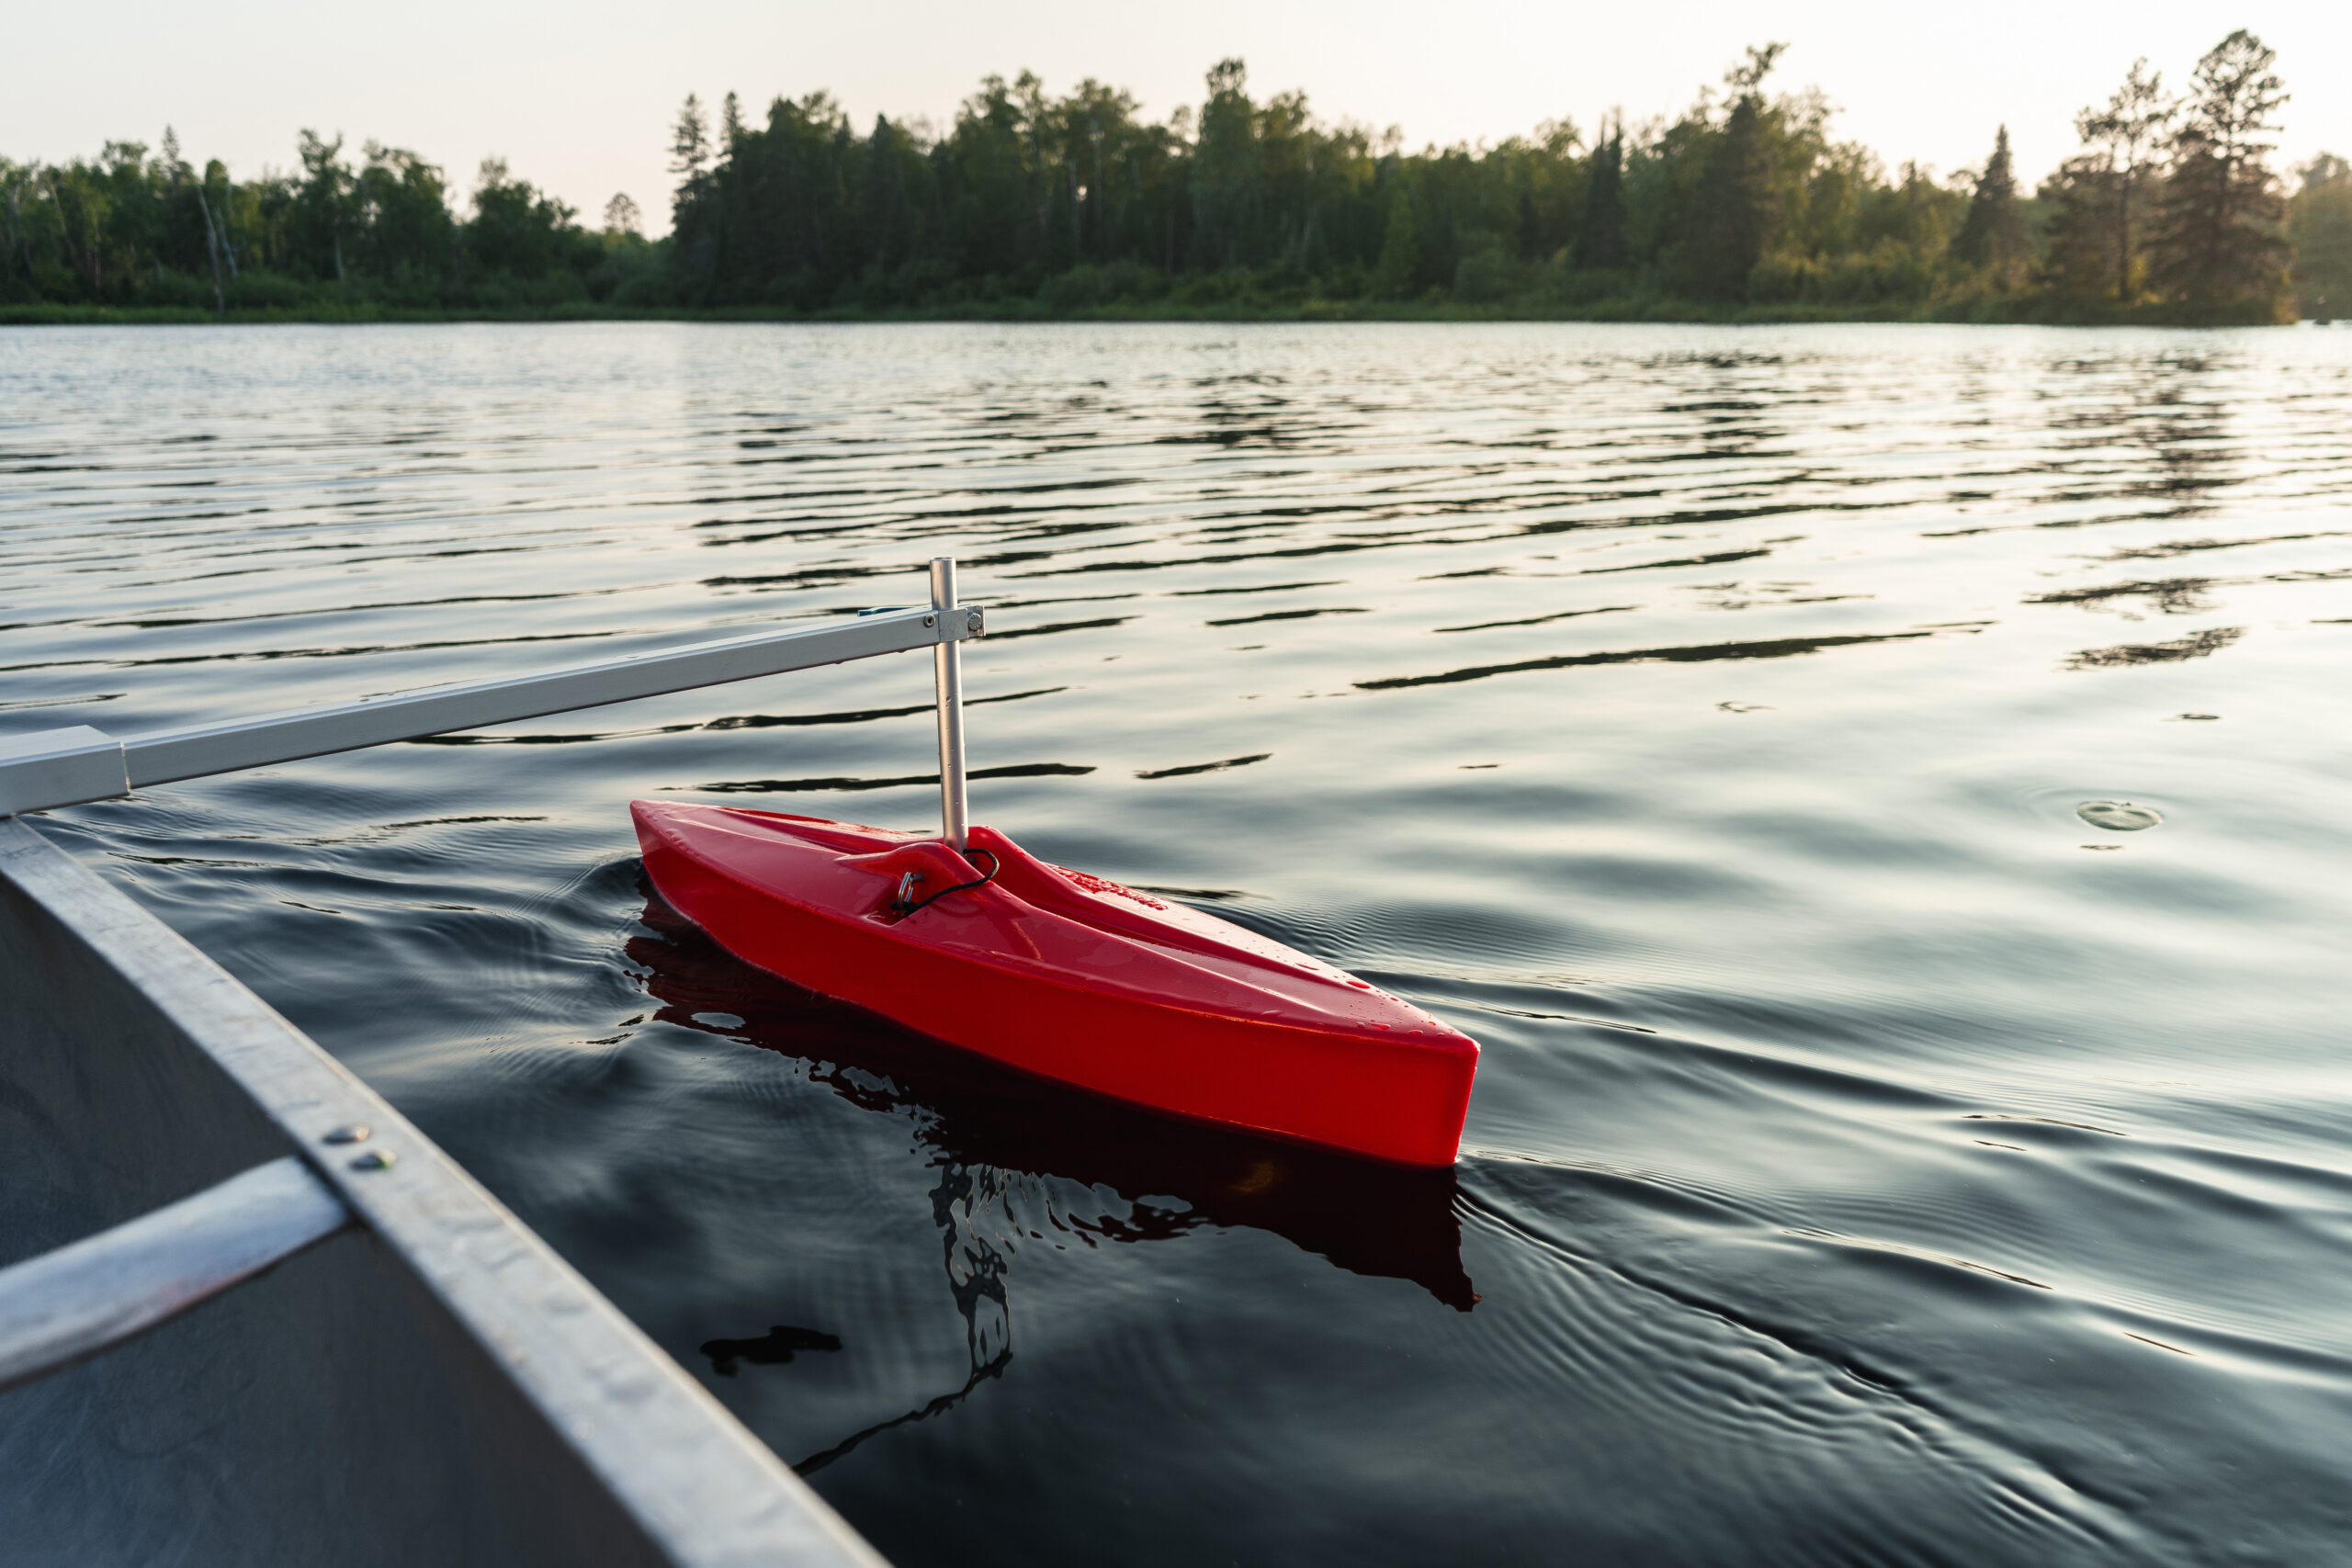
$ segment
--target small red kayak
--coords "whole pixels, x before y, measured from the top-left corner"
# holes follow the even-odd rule
[[[1017,1069],[1157,1111],[1414,1167],[1449,1167],[1455,1159],[1478,1054],[1474,1041],[1399,998],[1243,928],[1112,882],[1035,860],[998,831],[972,825],[962,854],[940,838],[769,812],[638,800],[631,807],[649,876],[664,899],[741,960]]]

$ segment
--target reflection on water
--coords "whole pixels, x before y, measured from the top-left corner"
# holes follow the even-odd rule
[[[1781,638],[1753,642],[1722,643],[1679,648],[1629,649],[1557,656],[1507,664],[1466,668],[1426,675],[1396,677],[1354,682],[1361,690],[1376,691],[1435,684],[1451,684],[1497,675],[1596,665],[1665,661],[1683,663],[1788,658],[1830,649],[1931,636],[1926,629],[1907,632]]]
[[[930,1194],[949,1291],[962,1322],[969,1371],[959,1387],[864,1428],[795,1463],[804,1475],[824,1469],[877,1434],[944,1413],[1009,1366],[1013,1355],[1012,1268],[1024,1244],[1056,1248],[1167,1241],[1201,1226],[1262,1228],[1353,1273],[1410,1280],[1457,1310],[1468,1312],[1478,1299],[1462,1268],[1453,1173],[1403,1170],[1224,1131],[1188,1126],[1025,1077],[755,970],[726,953],[648,889],[642,932],[626,944],[662,1021],[797,1057],[806,1077],[865,1110],[910,1120],[938,1179]],[[701,1348],[719,1374],[733,1375],[738,1361],[790,1362],[797,1348],[840,1349],[834,1335],[779,1326],[759,1340],[712,1339]]]
[[[1046,1230],[1086,1245],[1169,1240],[1201,1226],[1263,1228],[1353,1273],[1412,1280],[1442,1303],[1466,1313],[1477,1299],[1461,1262],[1454,1173],[1405,1170],[1255,1137],[1180,1123],[1034,1079],[795,987],[734,959],[650,893],[641,933],[626,944],[662,1021],[708,1031],[802,1060],[807,1077],[865,1110],[908,1117],[944,1177],[933,1195],[934,1219],[947,1239],[947,1268],[978,1369],[1003,1354],[1011,1334],[1004,1280],[1023,1239],[1043,1242]],[[1006,1216],[1011,1192],[1035,1212],[1028,1228]],[[1050,1190],[1023,1186],[1047,1178],[1061,1179]]]
[[[790,1325],[773,1325],[766,1334],[755,1338],[709,1340],[700,1348],[711,1360],[713,1372],[722,1376],[734,1376],[741,1364],[770,1365],[787,1364],[802,1351],[838,1351],[843,1347],[839,1337],[825,1332]]]
[[[2244,626],[2211,627],[2162,643],[2127,644],[2078,651],[2066,661],[2069,669],[2088,669],[2169,662],[2206,657],[2230,646],[2245,634]]]
[[[1470,1031],[1486,1047],[1461,1166],[1429,1179],[1176,1124],[1029,1081],[742,967],[647,900],[624,807],[630,797],[735,799],[911,827],[936,809],[927,664],[887,659],[146,793],[48,816],[43,828],[220,958],[414,1115],[899,1562],[2296,1563],[2352,1552],[2337,1458],[2352,1437],[2352,1325],[2335,1299],[2352,1231],[2344,663],[2352,615],[2352,333],[1635,327],[714,327],[650,325],[0,333],[0,733],[87,722],[122,732],[613,655],[774,623],[818,625],[921,597],[921,562],[952,550],[997,630],[967,654],[976,812],[1046,857],[1189,901],[1363,974]]]

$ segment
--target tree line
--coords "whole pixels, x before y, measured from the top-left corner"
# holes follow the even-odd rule
[[[1939,314],[1984,319],[2266,321],[2352,313],[2352,164],[2323,153],[2285,183],[2271,163],[2286,95],[2272,51],[2241,29],[2206,53],[2179,95],[2137,61],[2109,100],[2076,116],[2080,149],[2032,189],[2021,183],[2002,126],[1983,166],[1943,178],[1837,137],[1822,94],[1767,90],[1783,46],[1756,48],[1681,114],[1637,125],[1609,118],[1588,134],[1563,119],[1492,145],[1405,150],[1398,134],[1317,118],[1300,91],[1254,97],[1238,59],[1211,69],[1203,103],[1153,121],[1128,94],[1089,79],[1057,98],[1034,75],[987,78],[944,130],[880,115],[862,132],[826,93],[775,99],[755,121],[730,93],[713,114],[689,96],[672,131],[672,233],[649,243],[631,198],[615,197],[597,229],[492,160],[459,217],[444,173],[412,152],[301,135],[298,168],[236,184],[218,161],[193,168],[167,130],[159,154],[127,141],[61,166],[1,163],[0,303],[593,310],[962,314],[1465,312],[1665,316],[1731,312]]]
[[[445,172],[415,152],[368,141],[355,163],[341,140],[300,132],[296,167],[237,182],[219,159],[198,168],[183,156],[176,135],[167,127],[157,152],[140,142],[109,141],[96,158],[54,164],[0,163],[0,304],[161,307],[315,313],[322,306],[549,308],[610,295],[618,279],[653,261],[625,197],[616,198],[603,234],[582,229],[574,209],[516,178],[498,158],[482,163],[466,218],[454,213]]]

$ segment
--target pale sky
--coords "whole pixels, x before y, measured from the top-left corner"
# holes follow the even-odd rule
[[[20,160],[92,154],[107,137],[156,142],[171,122],[190,157],[223,156],[238,178],[292,163],[299,127],[409,147],[443,164],[462,194],[487,154],[595,218],[616,190],[635,196],[654,232],[667,227],[667,130],[688,91],[712,104],[732,88],[755,118],[774,96],[830,89],[864,130],[877,111],[945,123],[984,73],[1035,69],[1057,93],[1089,74],[1135,93],[1153,118],[1202,96],[1202,74],[1219,57],[1244,56],[1255,95],[1304,86],[1320,116],[1401,129],[1408,143],[1494,141],[1562,116],[1587,129],[1617,106],[1634,119],[1680,109],[1754,42],[1788,41],[1776,89],[1818,85],[1840,108],[1836,132],[1871,144],[1892,165],[1913,157],[1944,171],[1980,163],[2005,120],[2029,184],[2072,150],[2074,112],[2108,96],[2135,56],[2145,53],[2171,87],[2184,85],[2198,56],[2233,27],[2248,26],[2276,50],[2289,91],[2281,169],[2322,148],[2352,155],[2352,4],[2343,0],[2244,0],[2233,7],[2157,0],[2121,6],[2050,0],[1905,6],[1784,0],[1592,6],[1564,0],[1458,0],[1445,6],[1377,0],[1202,0],[1146,7],[1045,0],[974,4],[707,0],[660,8],[609,0],[411,0],[402,6],[322,6],[288,0],[123,0],[103,7],[15,5],[7,20],[9,85],[0,96],[0,152]]]

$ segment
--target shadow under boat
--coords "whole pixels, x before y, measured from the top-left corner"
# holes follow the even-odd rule
[[[884,1112],[926,1111],[919,1132],[948,1167],[984,1179],[983,1171],[1058,1178],[1114,1191],[1132,1204],[1125,1218],[1071,1216],[1097,1238],[1121,1242],[1160,1241],[1203,1226],[1249,1226],[1271,1232],[1353,1274],[1408,1280],[1454,1310],[1469,1312],[1479,1299],[1461,1262],[1455,1174],[1400,1168],[1167,1117],[1036,1078],[806,989],[734,958],[641,882],[644,930],[626,943],[664,1021],[741,1041],[808,1062],[811,1078],[856,1105]],[[716,1012],[741,1018],[741,1025],[720,1027],[696,1016]],[[975,1366],[993,1360],[975,1347]]]

